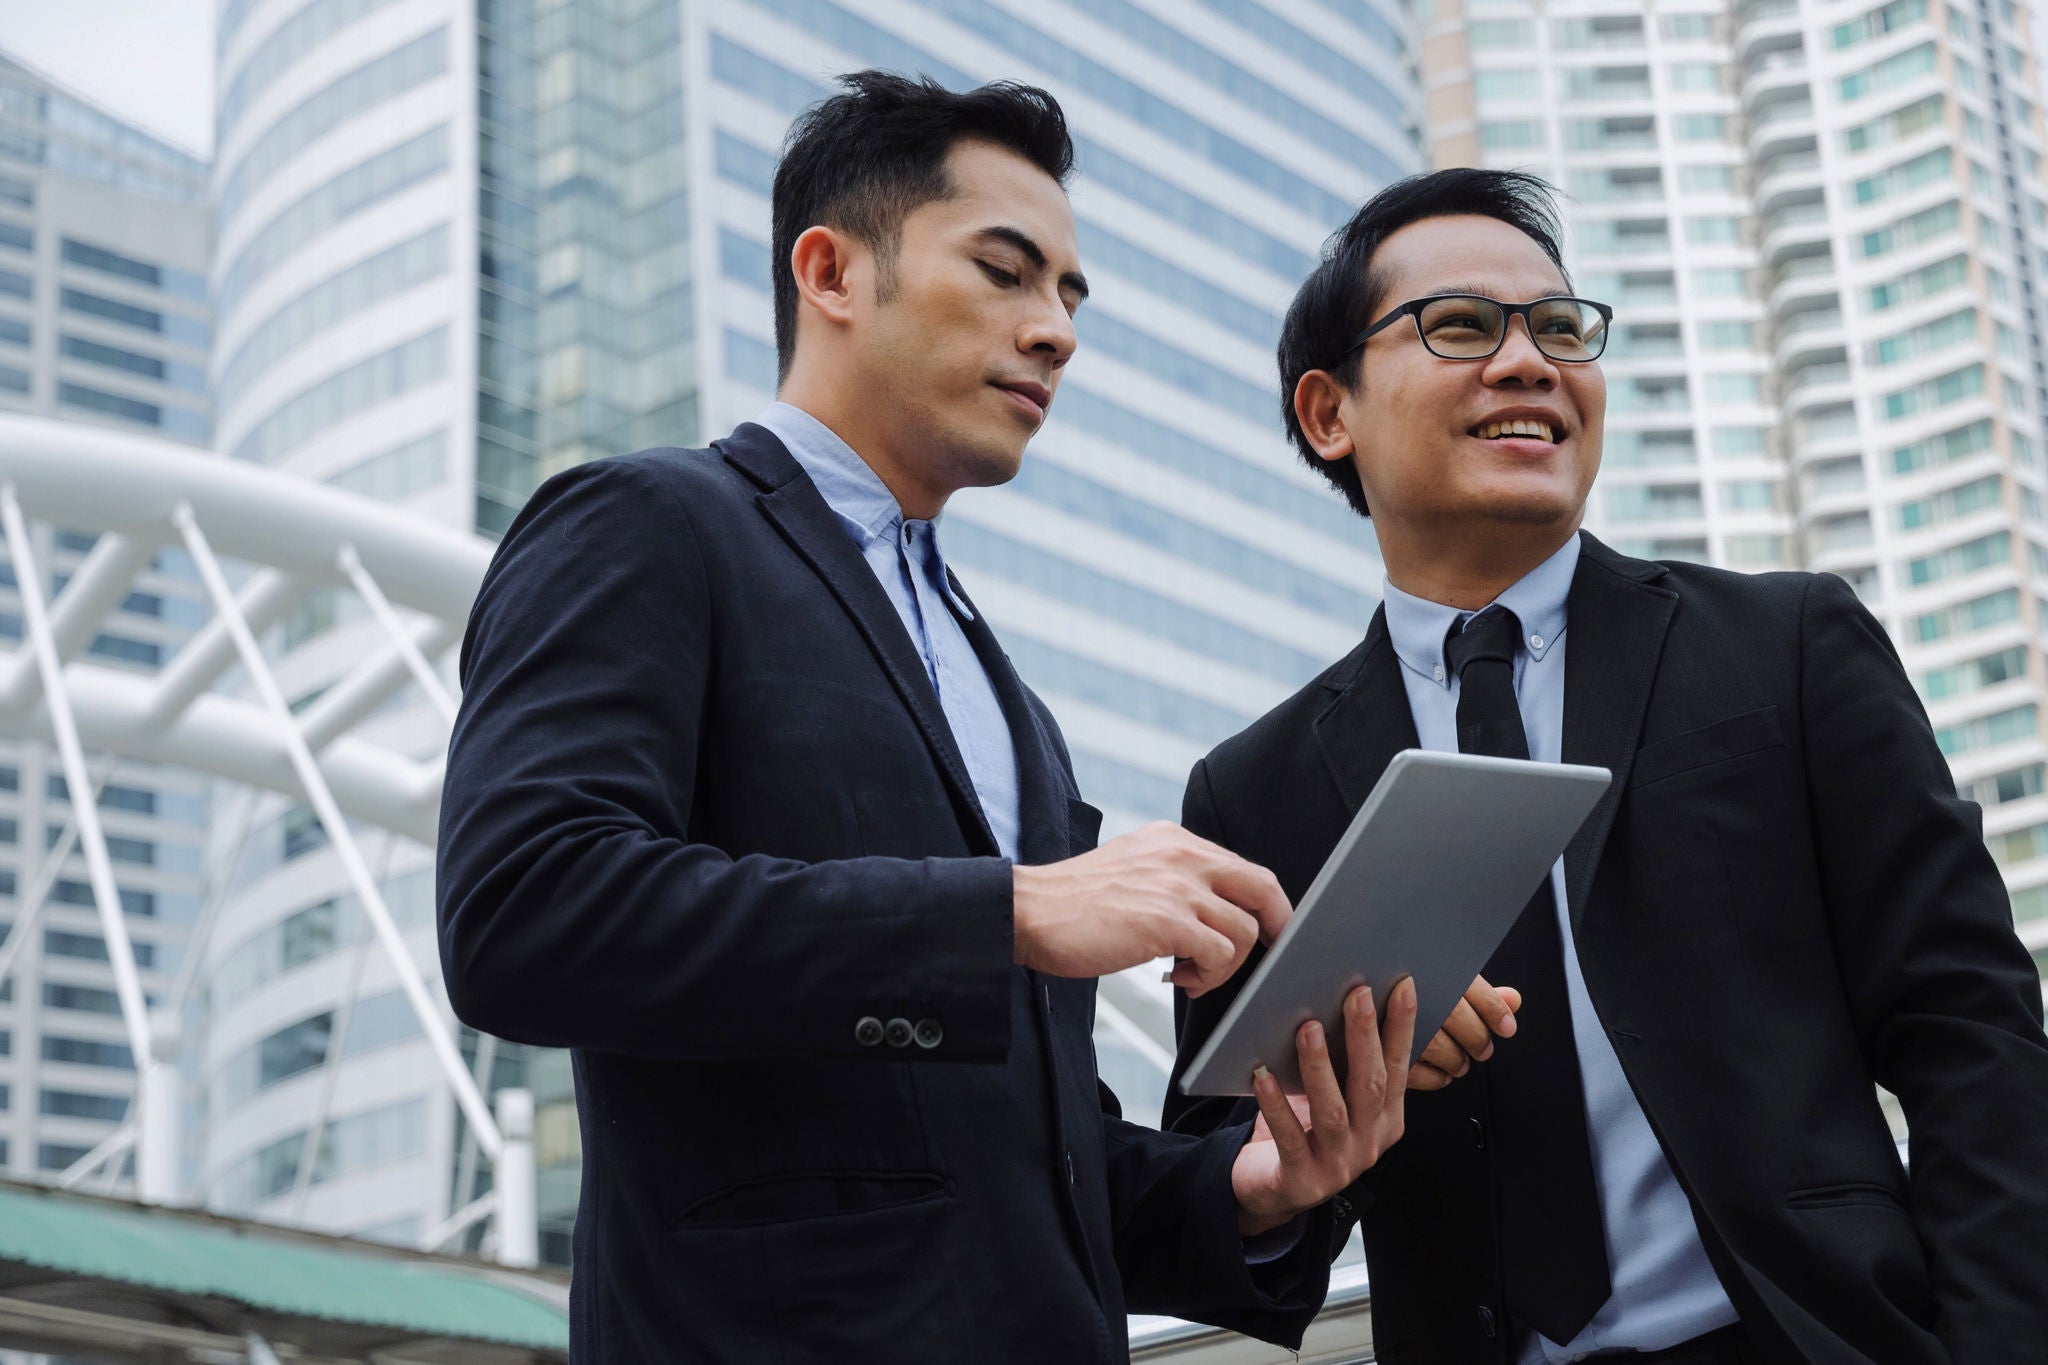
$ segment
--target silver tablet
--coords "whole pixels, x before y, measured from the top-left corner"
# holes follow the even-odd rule
[[[1449,1016],[1612,780],[1607,769],[1408,749],[1396,755],[1336,846],[1290,920],[1180,1080],[1186,1094],[1250,1095],[1252,1070],[1263,1062],[1290,1094],[1301,1090],[1294,1034],[1312,1016],[1323,1022],[1339,1078],[1345,1073],[1341,1004],[1352,988],[1367,983],[1381,1006],[1398,978],[1412,975],[1418,992],[1415,1049],[1417,1055]]]

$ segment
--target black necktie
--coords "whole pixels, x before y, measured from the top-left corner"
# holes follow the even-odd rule
[[[1499,1202],[1505,1299],[1512,1316],[1557,1344],[1574,1339],[1611,1295],[1611,1285],[1553,894],[1548,874],[1483,972],[1489,981],[1514,986],[1525,994],[1514,1037],[1502,1042],[1486,1066],[1492,1123],[1489,1136]],[[1460,752],[1526,759],[1529,749],[1514,686],[1514,662],[1521,643],[1521,624],[1511,611],[1495,606],[1472,618],[1445,640],[1445,661],[1461,681],[1456,725]]]

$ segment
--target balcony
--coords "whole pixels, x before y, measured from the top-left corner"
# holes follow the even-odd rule
[[[1852,510],[1852,504],[1860,504],[1868,492],[1869,486],[1861,457],[1848,457],[1828,460],[1810,467],[1801,479],[1803,511],[1816,518],[1823,514],[1836,514]]]
[[[1773,314],[1782,315],[1797,311],[1793,305],[1804,302],[1810,304],[1831,303],[1839,310],[1839,294],[1831,255],[1822,254],[1789,258],[1772,274],[1768,300]]]
[[[1815,556],[1833,555],[1866,548],[1873,543],[1874,536],[1869,515],[1863,510],[1814,521],[1807,529],[1808,543]]]
[[[1852,403],[1844,402],[1830,407],[1810,409],[1792,423],[1795,446],[1795,461],[1804,464],[1861,449],[1861,429]]]
[[[1774,104],[1803,102],[1811,113],[1811,100],[1807,93],[1810,86],[1810,74],[1803,48],[1769,50],[1745,66],[1741,88],[1744,109],[1754,110]]]
[[[1761,163],[1756,186],[1756,196],[1759,210],[1767,215],[1773,211],[1778,203],[1789,198],[1810,199],[1812,192],[1822,188],[1821,160],[1817,149],[1782,152]]]
[[[1746,66],[1759,51],[1798,46],[1802,35],[1802,22],[1797,0],[1759,0],[1759,2],[1741,6],[1735,14],[1734,58],[1738,64]]]
[[[1844,318],[1839,308],[1821,307],[1791,314],[1777,324],[1774,354],[1780,372],[1791,375],[1818,362],[1844,358]]]
[[[1846,360],[1839,360],[1805,365],[1793,371],[1785,380],[1785,389],[1788,395],[1798,393],[1813,386],[1826,384],[1832,385],[1849,383],[1851,376],[1850,367]]]
[[[1760,247],[1764,263],[1774,269],[1787,259],[1813,255],[1815,248],[1830,242],[1830,222],[1824,202],[1817,198],[1792,202],[1781,207],[1766,220]]]

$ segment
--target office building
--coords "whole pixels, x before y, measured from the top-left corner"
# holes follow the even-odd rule
[[[2048,796],[2043,796],[2044,593],[2048,593],[2048,518],[2042,462],[2044,253],[2048,216],[2028,7],[2005,0],[1759,0],[1621,8],[1582,0],[1438,0],[1420,21],[1433,162],[1533,168],[1570,194],[1571,259],[1581,291],[1616,305],[1606,459],[1588,525],[1627,552],[1706,561],[1737,569],[1805,568],[1843,575],[1886,627],[1921,695],[1963,795],[1983,804],[1987,842],[2006,873],[2023,934],[2039,953],[2048,937]]]

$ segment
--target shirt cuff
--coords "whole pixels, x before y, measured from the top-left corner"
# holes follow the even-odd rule
[[[1244,1255],[1246,1265],[1262,1265],[1283,1259],[1294,1252],[1300,1244],[1308,1226],[1309,1213],[1302,1212],[1286,1223],[1243,1239]]]

